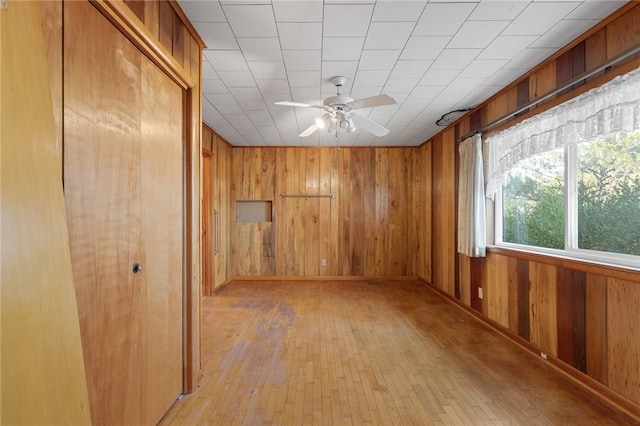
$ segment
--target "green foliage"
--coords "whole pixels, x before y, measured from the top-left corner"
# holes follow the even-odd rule
[[[623,136],[615,136],[579,145],[578,204],[578,248],[609,252],[640,255],[640,132]],[[523,161],[511,174],[503,189],[503,241],[549,248],[565,249],[564,174],[564,161],[562,152],[552,151]]]

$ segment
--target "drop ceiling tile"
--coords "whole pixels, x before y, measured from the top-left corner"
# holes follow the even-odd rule
[[[491,76],[510,61],[506,59],[492,60],[488,60],[476,59],[469,64],[458,76],[458,78],[481,78],[485,79]]]
[[[328,37],[353,36],[355,37],[362,36],[366,36],[369,27],[369,23],[374,7],[372,4],[360,5],[352,5],[354,4],[344,5],[326,5],[324,9],[324,19],[323,36]]]
[[[419,86],[425,85],[444,86],[448,85],[460,72],[459,70],[448,70],[450,69],[441,70],[429,69],[425,74],[419,83]]]
[[[400,92],[411,92],[416,86],[420,79],[416,78],[398,79],[390,78],[387,83],[383,88],[383,92],[387,93]]]
[[[421,78],[431,65],[434,61],[418,60],[399,60],[396,64],[391,74],[390,78]]]
[[[217,74],[210,63],[206,60],[202,60],[202,77],[203,79],[212,80],[219,79],[218,75]]]
[[[227,22],[227,20],[218,1],[209,1],[205,2],[199,1],[183,1],[179,4],[187,16],[190,22],[194,23],[197,22]]]
[[[249,119],[245,114],[226,114],[225,117],[234,128],[239,131],[243,129],[254,129],[253,123]]]
[[[223,72],[219,72],[220,77],[227,87],[250,87],[257,86],[251,72],[247,71],[225,71]]]
[[[226,71],[247,71],[249,70],[241,51],[237,50],[205,50],[204,54],[209,62],[217,72]]]
[[[358,61],[322,61],[322,79],[329,79],[335,76],[343,76],[352,81],[355,76],[356,71],[358,67]]]
[[[525,10],[516,18],[510,24],[503,33],[503,35],[542,35],[550,29],[559,21],[576,8],[578,3],[570,2],[534,2],[529,4]]]
[[[291,87],[316,87],[320,84],[321,80],[321,75],[320,71],[290,71],[287,73],[288,77],[289,83]]]
[[[559,49],[586,31],[599,22],[596,20],[566,20],[558,22],[555,26],[533,43],[529,47],[538,48],[551,47]]]
[[[247,115],[251,121],[256,127],[261,126],[272,126],[275,130],[275,124],[269,111],[247,111]]]
[[[278,30],[282,49],[322,49],[322,23],[278,23]]]
[[[435,59],[447,45],[451,39],[451,37],[413,37],[412,35],[409,39],[401,54],[400,59],[410,60]]]
[[[443,91],[444,92],[459,91],[467,93],[483,83],[485,79],[483,78],[456,78],[453,82],[448,85]]]
[[[364,37],[331,37],[329,38],[325,37],[323,41],[322,52],[322,60],[359,60],[365,39]]]
[[[402,50],[364,50],[360,59],[359,70],[392,70]]]
[[[262,126],[256,125],[256,129],[260,134],[266,143],[271,146],[277,145],[281,145],[283,142],[280,133],[275,125],[271,126]]]
[[[258,79],[262,80],[273,79],[278,80],[287,78],[284,63],[281,61],[270,61],[266,62],[248,62],[248,65],[253,75],[254,79]]]
[[[244,112],[246,113],[250,111],[266,111],[268,110],[267,106],[264,101],[260,98],[261,99],[242,99],[237,102],[241,107]]]
[[[202,79],[202,93],[209,93],[213,94],[218,93],[227,93],[229,92],[227,88],[224,84],[220,79],[211,80],[207,79]]]
[[[239,38],[237,39],[244,56],[247,61],[265,61],[282,60],[282,56],[279,38],[264,38]]]
[[[458,30],[473,10],[476,5],[472,3],[428,3],[425,8],[424,11],[413,32],[412,36],[454,36]]]
[[[307,70],[312,71],[321,69],[321,50],[284,50],[283,54],[287,71],[296,70],[294,71],[303,70]]]
[[[222,7],[236,37],[277,37],[278,33],[271,5],[248,5],[224,4]]]
[[[503,69],[505,68],[499,70],[486,80],[483,84],[492,85],[502,85],[502,88],[506,86],[517,79],[523,74],[523,70],[519,69]]]
[[[238,87],[234,88],[230,88],[229,91],[239,103],[240,100],[248,100],[246,99],[253,100],[258,99],[262,101],[261,93],[257,87]]]
[[[489,45],[504,29],[508,25],[508,21],[467,21],[462,26],[447,46],[449,48],[483,48]]]
[[[556,51],[554,48],[528,48],[523,51],[506,65],[503,67],[506,69],[516,69],[527,70],[531,69],[536,65],[540,63]]]
[[[475,8],[468,19],[471,20],[484,20],[488,21],[499,20],[512,20],[518,16],[527,6],[528,2],[520,0],[511,1],[509,0],[503,0],[501,1],[481,1]]]
[[[357,72],[355,79],[355,85],[362,86],[378,86],[383,87],[390,75],[390,70],[364,70],[360,68]]]
[[[625,1],[619,1],[609,0],[607,1],[584,1],[566,17],[569,19],[583,19],[587,20],[591,19],[602,20],[626,3]]]
[[[291,87],[291,95],[294,102],[298,102],[312,104],[319,104],[320,100],[320,91],[318,88],[310,87]]]
[[[415,25],[413,22],[372,22],[369,27],[365,44],[365,49],[402,49],[407,42]]]
[[[279,0],[273,2],[273,6],[275,17],[277,22],[322,22],[323,14],[323,0],[307,0],[303,1],[295,0],[287,1]]]
[[[428,99],[433,99],[444,89],[445,85],[432,85],[426,86],[416,86],[413,90],[408,97],[408,100],[417,99],[421,100]]]
[[[536,36],[499,36],[478,55],[478,59],[512,59],[522,52],[525,49],[539,38]]]
[[[481,51],[481,49],[445,49],[432,65],[431,69],[464,69]]]
[[[256,80],[257,85],[263,95],[272,94],[278,94],[289,93],[289,85],[287,80]],[[285,98],[281,100],[286,100]]]
[[[193,22],[194,27],[205,43],[208,49],[226,49],[230,50],[239,49],[239,48],[234,35],[228,23],[211,23]]]
[[[229,93],[222,93],[220,94],[206,94],[205,96],[212,105],[217,108],[222,106],[233,105],[237,105],[237,101],[233,95]]]
[[[369,97],[376,96],[382,93],[383,86],[357,86],[352,89],[350,93],[350,97],[354,99],[361,99]],[[359,114],[361,113],[359,109]]]
[[[419,19],[428,0],[415,0],[407,1],[403,0],[393,1],[385,0],[383,1],[379,0],[376,4],[373,15],[372,21],[411,21],[415,22]]]

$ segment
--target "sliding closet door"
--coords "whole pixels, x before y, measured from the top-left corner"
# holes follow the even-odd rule
[[[170,81],[88,2],[64,2],[64,187],[70,234],[70,244],[91,410],[93,424],[155,424],[180,394],[182,382],[182,222],[183,200],[182,155],[183,137],[182,90]]]

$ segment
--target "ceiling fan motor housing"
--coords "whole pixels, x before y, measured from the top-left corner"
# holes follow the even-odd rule
[[[335,96],[329,97],[323,100],[322,105],[344,111],[348,110],[347,104],[354,100],[348,96],[344,95],[337,95]]]

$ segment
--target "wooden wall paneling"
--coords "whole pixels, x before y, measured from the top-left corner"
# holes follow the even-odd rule
[[[330,151],[330,164],[331,169],[330,174],[330,189],[335,195],[330,204],[330,228],[331,230],[329,240],[329,257],[327,261],[331,269],[327,271],[327,275],[331,275],[335,276],[340,274],[339,264],[343,261],[339,257],[340,227],[341,198],[338,193],[341,186],[342,179],[340,175],[340,148],[332,148]]]
[[[348,196],[350,200],[349,206],[350,228],[349,239],[350,275],[355,276],[363,276],[365,273],[364,266],[364,255],[365,241],[363,237],[365,235],[364,220],[364,189],[365,183],[363,177],[364,168],[366,167],[365,160],[365,151],[361,149],[351,149],[349,153],[350,157],[350,176],[349,180],[350,184]]]
[[[531,342],[553,356],[558,356],[558,348],[557,311],[557,276],[556,267],[536,262],[531,262],[529,269],[529,278],[531,286],[530,293],[530,304],[531,308],[530,312]]]
[[[61,162],[60,169],[62,173],[62,157],[63,107],[63,82],[62,75],[63,71],[62,54],[62,0],[52,0],[54,1],[41,2],[40,6],[42,18],[42,26],[45,44],[45,49],[47,56],[47,60],[51,86],[51,91],[54,119],[56,126],[56,139],[55,141]]]
[[[0,101],[0,138],[2,142],[0,161],[0,215],[1,309],[0,424],[90,424],[89,404],[69,246],[68,232],[61,177],[61,157],[56,145],[56,126],[52,103],[51,82],[48,70],[46,46],[53,45],[43,37],[42,17],[50,12],[43,9],[54,5],[37,2],[9,2],[7,10],[0,11],[0,85],[3,89]]]
[[[377,204],[375,179],[378,166],[376,159],[376,149],[370,148],[364,148],[365,158],[364,162],[363,175],[364,228],[365,232],[362,238],[365,240],[364,255],[364,275],[369,276],[379,276],[380,264],[384,262],[387,257],[392,257],[387,254],[383,257],[378,257],[376,252],[379,243],[379,239],[382,234],[386,233],[386,229],[378,228],[376,220],[377,215],[376,212],[378,208]]]
[[[484,268],[485,266],[485,260],[480,258],[469,258],[470,266],[470,286],[469,290],[470,294],[470,306],[474,309],[480,312],[486,312],[486,308],[484,300],[479,298],[479,288],[483,287],[485,276]]]
[[[184,67],[185,63],[185,37],[189,36],[188,32],[182,23],[181,19],[178,15],[174,13],[173,17],[172,30],[172,54],[175,59]],[[186,52],[190,54],[190,50]]]
[[[390,226],[389,219],[389,180],[390,166],[388,153],[388,149],[381,148],[375,150],[375,175],[374,179],[375,185],[375,230],[377,239],[375,249],[376,265],[375,274],[382,276],[389,274],[388,264],[392,253],[390,247],[389,230]]]
[[[640,285],[627,281],[609,278],[607,284],[607,310],[608,384],[613,389],[637,404],[640,403],[640,331],[637,326],[640,322]]]
[[[414,150],[413,192],[414,204],[414,214],[416,242],[415,259],[413,275],[417,276],[428,282],[431,282],[431,143],[426,143]]]
[[[591,70],[607,61],[606,36],[607,33],[606,28],[603,28],[593,34],[585,40],[585,66],[586,70]],[[605,72],[603,71],[592,77],[589,80],[596,78]]]
[[[552,61],[545,66],[529,76],[529,100],[532,101],[541,96],[553,90],[557,87],[556,81],[557,73],[556,61]],[[532,109],[541,108],[548,100],[533,107]]]
[[[392,148],[389,152],[389,164],[392,165],[390,177],[390,187],[389,214],[392,237],[388,258],[390,259],[389,270],[389,275],[396,276],[403,276],[407,274],[408,268],[407,263],[411,258],[414,251],[414,232],[409,232],[408,221],[411,217],[412,194],[409,190],[408,185],[411,180],[409,174],[411,163],[408,155],[412,152],[408,149]]]
[[[605,276],[593,274],[587,274],[586,279],[586,310],[585,314],[586,322],[586,373],[590,376],[608,386],[608,346],[609,344],[607,334],[607,300],[608,294],[607,285],[607,279]]]
[[[586,348],[585,344],[586,336],[585,320],[586,290],[586,274],[583,272],[570,270],[565,268],[557,268],[557,310],[558,332],[558,357],[570,365],[581,371],[586,372]]]
[[[241,179],[243,166],[243,152],[241,148],[232,148],[232,172],[231,189],[230,212],[231,248],[231,271],[232,275],[242,275],[243,267],[242,263],[243,259],[243,242],[240,224],[237,223],[237,200],[242,199],[242,183]]]
[[[517,280],[517,300],[518,304],[517,311],[518,317],[517,321],[518,327],[518,335],[531,342],[530,297],[531,283],[529,277],[529,261],[518,259],[516,260]]]
[[[458,263],[460,271],[459,270],[460,290],[460,300],[467,306],[471,306],[471,259],[467,256],[461,254],[457,254],[459,257],[459,261]]]
[[[326,265],[320,264],[319,275],[324,276],[328,275],[332,276],[336,275],[335,270],[335,258],[332,254],[332,235],[337,234],[337,227],[334,227],[332,219],[334,206],[337,202],[337,199],[324,198],[320,200],[320,208],[318,220],[318,224],[320,235],[318,243],[318,250],[319,262],[325,259]],[[336,149],[330,148],[325,148],[320,150],[319,167],[319,193],[324,194],[334,193],[335,191],[332,186],[333,168],[333,159]]]
[[[231,176],[232,148],[225,140],[214,134],[214,153],[216,161],[215,166],[214,191],[214,207],[218,210],[220,217],[219,240],[220,246],[215,258],[215,286],[218,287],[226,283],[230,276],[231,265],[230,267],[231,231],[235,217],[230,214],[232,209],[231,202]]]
[[[275,176],[276,172],[275,167],[275,157],[276,151],[272,148],[261,150],[261,156],[259,164],[260,169],[261,191],[260,196],[262,200],[267,200],[272,202],[272,211],[276,195],[275,192]],[[261,240],[260,274],[264,276],[270,276],[275,275],[276,270],[275,265],[275,238],[273,218],[273,210],[272,212],[272,222],[266,222],[261,225],[261,232],[260,236]]]
[[[144,5],[144,23],[156,40],[159,38],[159,29],[160,25],[159,20],[160,2],[154,1],[143,1]]]
[[[507,259],[507,266],[508,270],[507,274],[509,321],[508,329],[515,335],[519,334],[519,288],[519,281],[518,260],[511,257],[505,256]],[[527,317],[528,319],[528,312]]]
[[[137,0],[124,0],[125,3],[138,18],[140,21],[144,22],[145,20],[145,1]]]
[[[320,271],[320,259],[318,251],[319,247],[320,232],[318,224],[319,220],[321,199],[317,198],[304,198],[302,216],[300,222],[304,228],[304,238],[300,241],[303,248],[301,251],[305,256],[304,261],[305,275],[314,276],[318,276]],[[304,171],[304,178],[301,182],[301,194],[319,194],[319,183],[320,179],[319,172],[319,158],[320,148],[308,148],[303,151]]]
[[[433,210],[433,222],[432,226],[433,238],[432,254],[433,258],[433,283],[439,288],[451,295],[455,293],[454,271],[456,246],[454,241],[455,229],[455,199],[456,195],[454,187],[455,178],[454,174],[455,164],[455,143],[452,130],[442,132],[433,142],[433,196],[432,200]]]
[[[173,31],[174,17],[175,13],[168,1],[159,1],[159,17],[158,40],[165,48],[169,52],[173,52]]]
[[[614,57],[640,44],[640,4],[634,3],[637,5],[626,13],[616,19],[607,25],[607,55],[609,59]]]
[[[202,201],[202,242],[201,246],[202,256],[202,292],[204,296],[209,296],[213,295],[215,277],[213,272],[214,268],[214,256],[216,232],[213,216],[213,179],[215,159],[214,154],[210,153],[203,154]]]
[[[497,254],[489,253],[486,259],[487,270],[486,275],[487,279],[485,281],[486,290],[484,297],[486,301],[487,311],[485,311],[488,317],[506,328],[509,328],[509,283],[508,279],[509,269],[509,265],[508,258]]]
[[[509,112],[508,107],[509,107],[510,91],[509,92],[505,92],[493,98],[486,104],[485,109],[485,114],[487,122],[491,122],[496,120],[507,114]]]
[[[338,275],[350,275],[351,266],[349,252],[350,238],[350,218],[349,214],[351,197],[349,196],[350,180],[350,148],[340,148],[340,152],[338,164],[339,183],[338,184],[339,213],[338,234]]]

